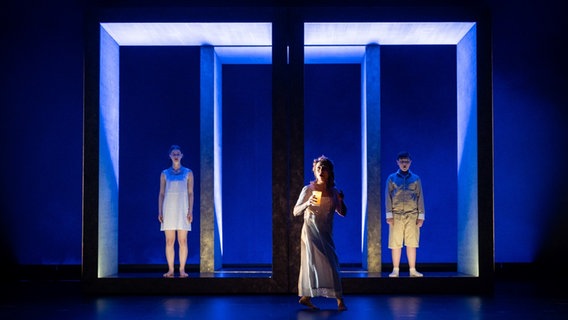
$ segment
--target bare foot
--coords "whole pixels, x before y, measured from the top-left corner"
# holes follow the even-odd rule
[[[188,276],[188,274],[184,271],[180,271],[180,278],[187,278]]]
[[[166,272],[168,273],[164,273],[163,276],[165,278],[172,278],[174,277],[174,273],[172,272]]]
[[[343,311],[347,310],[347,308],[343,300],[344,299],[337,299],[338,307],[338,311]]]
[[[303,296],[299,299],[299,303],[311,309],[318,310],[316,309],[320,309],[312,303],[310,297],[304,296]]]

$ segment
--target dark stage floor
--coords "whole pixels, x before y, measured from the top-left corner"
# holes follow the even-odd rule
[[[87,295],[82,292],[80,282],[69,280],[47,281],[23,281],[3,287],[2,292],[4,297],[0,302],[0,319],[134,319],[138,320],[151,319],[336,319],[353,319],[357,320],[370,319],[484,319],[568,319],[568,297],[565,286],[560,286],[550,277],[548,286],[558,289],[551,291],[540,280],[496,279],[493,293],[484,295],[416,294],[346,294],[345,300],[349,310],[342,312],[337,311],[334,299],[317,298],[313,300],[321,309],[316,311],[307,310],[297,303],[298,298],[292,294],[260,294],[252,295],[226,294],[204,295]],[[183,281],[186,279],[168,279],[172,281]]]

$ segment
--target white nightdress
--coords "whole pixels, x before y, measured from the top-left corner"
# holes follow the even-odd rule
[[[179,173],[174,172],[171,167],[162,171],[164,172],[166,179],[165,194],[163,204],[163,222],[161,225],[161,231],[168,230],[186,230],[191,231],[191,225],[187,219],[188,207],[189,206],[188,199],[187,179],[191,171],[189,168],[181,167]]]
[[[333,221],[337,204],[335,189],[332,196],[322,197],[321,203],[319,207],[310,207],[303,210],[304,221],[301,233],[301,262],[298,286],[299,296],[306,296],[310,297],[321,296],[331,298],[342,298],[342,289],[338,259],[333,238]],[[296,204],[296,208],[301,208],[311,195],[313,190],[309,187],[305,185]]]

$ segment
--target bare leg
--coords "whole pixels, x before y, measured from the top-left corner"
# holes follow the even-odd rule
[[[179,265],[180,277],[184,278],[189,276],[188,275],[185,271],[185,269],[188,253],[187,237],[188,231],[186,230],[178,230],[177,233],[179,247],[179,251],[180,267]]]
[[[402,248],[394,248],[396,249],[391,249],[392,260],[393,264],[393,268],[399,268],[401,257]]]
[[[411,277],[421,277],[424,275],[421,273],[416,271],[416,262],[417,248],[413,247],[406,247],[407,257],[409,265],[409,272]]]
[[[417,249],[414,247],[408,247],[407,245],[406,250],[406,251],[409,267],[410,269],[414,269],[416,266],[416,253]]]
[[[391,251],[393,266],[393,270],[391,274],[389,274],[389,277],[398,277],[399,275],[399,268],[401,256],[402,248],[392,248]]]
[[[175,237],[175,231],[173,230],[165,230],[166,246],[165,248],[166,258],[168,266],[168,272],[163,275],[165,277],[171,278],[174,274],[174,263],[175,253],[174,249]]]

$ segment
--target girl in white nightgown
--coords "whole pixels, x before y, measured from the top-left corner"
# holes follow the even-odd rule
[[[193,192],[194,178],[192,170],[181,165],[181,160],[183,155],[179,146],[174,145],[170,148],[169,155],[173,166],[162,171],[160,178],[159,207],[159,212],[158,219],[161,224],[160,230],[165,232],[165,250],[168,267],[168,272],[162,275],[167,278],[174,278],[174,267],[175,251],[174,246],[177,234],[177,240],[179,247],[179,273],[181,278],[189,277],[185,270],[188,253],[187,236],[189,231],[191,231],[191,224],[193,220],[193,208],[194,196]]]

